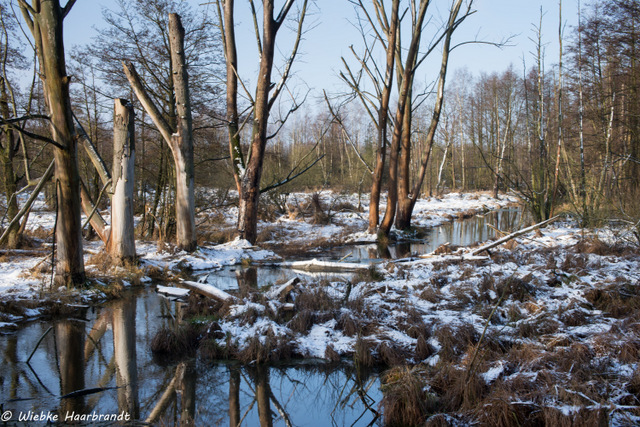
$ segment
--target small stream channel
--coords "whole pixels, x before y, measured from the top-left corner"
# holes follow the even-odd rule
[[[11,425],[43,425],[49,420],[64,422],[66,417],[84,424],[96,424],[100,416],[117,417],[143,421],[153,419],[153,423],[164,425],[185,424],[191,418],[196,425],[234,425],[241,420],[243,425],[268,425],[268,417],[277,425],[315,426],[338,425],[367,425],[381,423],[378,404],[382,398],[378,373],[358,371],[352,363],[328,364],[321,361],[305,361],[300,363],[265,367],[247,366],[232,363],[206,364],[196,360],[173,363],[155,359],[149,349],[151,341],[158,330],[181,320],[180,303],[165,298],[148,288],[99,307],[79,308],[76,317],[62,320],[30,322],[11,334],[0,335],[0,351],[3,361],[0,370],[0,414]],[[346,258],[350,262],[369,262],[390,256],[398,258],[431,252],[442,244],[465,245],[493,237],[495,232],[488,225],[504,230],[520,228],[521,215],[518,209],[504,209],[486,215],[451,222],[430,230],[422,240],[392,245],[387,253],[381,253],[375,245],[347,246],[330,250],[318,257],[335,260]],[[200,278],[222,289],[231,290],[243,286],[265,286],[300,274],[291,270],[272,268],[242,268],[238,266],[208,273]]]

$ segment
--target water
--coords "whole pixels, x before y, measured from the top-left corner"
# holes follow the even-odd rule
[[[1,336],[0,348],[4,361],[0,376],[0,400],[3,412],[11,410],[14,422],[30,413],[62,421],[69,415],[91,417],[124,415],[136,420],[151,420],[154,424],[169,425],[186,423],[192,417],[196,425],[227,425],[243,418],[243,425],[266,424],[270,415],[275,425],[283,425],[285,417],[293,425],[310,426],[368,424],[378,419],[377,404],[381,398],[378,375],[358,374],[351,364],[329,365],[319,361],[268,367],[256,367],[233,364],[205,364],[194,359],[167,365],[155,359],[149,350],[151,340],[161,326],[170,326],[181,318],[180,303],[168,300],[151,291],[144,291],[102,307],[86,310],[85,318],[30,323],[14,334]],[[25,363],[36,344],[49,327],[53,327],[39,345],[29,363]],[[60,398],[83,389],[82,396]]]
[[[63,421],[66,415],[92,417],[126,415],[132,419],[163,425],[186,424],[193,419],[196,425],[229,425],[241,420],[243,425],[267,425],[269,416],[275,425],[318,426],[380,423],[378,403],[383,398],[377,373],[358,373],[349,362],[331,366],[319,361],[268,367],[243,366],[236,364],[206,364],[194,359],[171,364],[155,359],[150,351],[150,342],[160,328],[173,326],[182,319],[181,303],[160,296],[149,288],[103,306],[80,310],[75,318],[55,321],[38,321],[27,324],[15,333],[0,336],[0,350],[3,360],[0,376],[0,411],[3,415],[10,411],[14,422],[28,414]],[[376,245],[348,246],[327,251],[319,257],[336,260],[346,257],[348,262],[369,262],[387,257],[397,258],[431,252],[444,243],[466,245],[493,237],[496,231],[488,225],[504,231],[521,228],[521,215],[518,209],[505,209],[482,216],[454,221],[432,229],[421,231],[421,240],[390,245],[388,252],[380,252]],[[302,274],[289,269],[244,267],[237,266],[195,277],[227,291],[243,287],[262,287]],[[333,274],[317,276],[313,279],[349,279]],[[39,340],[48,330],[29,362],[25,363]]]
[[[389,244],[386,249],[381,248],[374,244],[341,247],[330,250],[323,257],[333,260],[343,259],[347,262],[371,262],[386,259],[397,259],[431,253],[445,243],[458,246],[467,246],[477,242],[485,241],[496,236],[496,229],[508,233],[522,228],[527,218],[523,217],[521,209],[517,208],[506,208],[465,219],[457,219],[433,228],[416,229],[416,239]]]
[[[315,258],[333,261],[344,260],[345,262],[368,263],[379,261],[383,259],[396,259],[430,253],[443,244],[448,243],[459,246],[466,246],[479,241],[485,241],[496,236],[496,229],[507,233],[524,227],[522,212],[519,208],[505,208],[470,218],[448,222],[437,227],[417,230],[419,237],[414,240],[394,243],[383,249],[374,244],[342,246],[311,255],[307,254],[290,260]],[[253,267],[231,266],[212,272],[201,272],[193,278],[227,291],[236,290],[243,286],[262,287],[284,282],[296,276],[313,280],[350,280],[354,274],[324,273],[311,273],[273,267]]]

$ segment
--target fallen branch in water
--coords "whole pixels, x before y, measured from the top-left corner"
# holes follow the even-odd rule
[[[555,221],[560,218],[560,215],[557,215],[549,219],[539,223],[512,233],[504,237],[474,250],[469,253],[465,257],[478,255],[483,252],[498,246],[512,239],[547,225]]]

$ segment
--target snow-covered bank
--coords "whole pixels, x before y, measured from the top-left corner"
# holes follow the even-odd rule
[[[390,366],[407,363],[425,367],[425,386],[444,399],[448,392],[442,389],[442,372],[469,379],[480,390],[477,399],[485,405],[488,414],[495,410],[495,399],[502,399],[508,406],[529,399],[534,411],[561,409],[570,406],[577,412],[593,410],[592,405],[600,405],[610,411],[613,423],[638,422],[640,413],[634,397],[640,377],[640,327],[640,253],[637,247],[622,246],[610,240],[611,233],[589,234],[565,222],[515,238],[507,247],[494,248],[491,258],[464,259],[465,248],[456,253],[409,262],[388,263],[384,266],[385,276],[381,281],[367,280],[363,275],[360,282],[300,283],[284,298],[273,299],[260,292],[249,294],[229,308],[221,308],[222,318],[211,328],[217,335],[211,337],[218,354],[234,355],[244,361],[261,360],[268,354],[276,358],[298,357],[334,360],[339,357],[355,358],[361,364],[382,363]],[[477,413],[468,420],[482,420],[485,415]],[[284,304],[293,304],[293,310],[283,310]],[[573,393],[558,393],[553,390],[569,390]],[[463,413],[452,411],[457,418]]]

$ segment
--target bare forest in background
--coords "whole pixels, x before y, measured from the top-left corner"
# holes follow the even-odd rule
[[[391,189],[398,194],[398,216],[404,202],[448,191],[516,192],[539,222],[561,212],[572,212],[586,228],[612,219],[640,226],[640,48],[638,41],[640,6],[634,0],[609,0],[583,5],[578,29],[558,23],[559,58],[546,57],[542,41],[543,13],[532,25],[529,53],[506,70],[487,74],[474,72],[473,67],[447,71],[447,54],[463,55],[449,39],[472,11],[473,1],[454,1],[436,34],[424,34],[421,13],[429,14],[428,1],[354,1],[354,19],[363,29],[364,50],[344,59],[339,77],[345,84],[344,92],[320,95],[314,100],[287,85],[299,49],[304,49],[305,28],[306,1],[286,1],[280,8],[254,7],[254,23],[242,22],[248,32],[256,29],[258,45],[273,50],[280,27],[296,40],[273,57],[261,51],[260,70],[275,70],[271,79],[255,82],[254,90],[237,77],[244,74],[233,62],[230,27],[233,23],[233,0],[215,2],[207,9],[169,0],[118,0],[114,10],[104,10],[97,37],[82,47],[56,53],[63,58],[50,58],[36,37],[48,18],[59,27],[75,1],[54,8],[51,19],[42,14],[48,2],[0,1],[0,108],[2,131],[0,138],[0,177],[4,194],[1,244],[18,248],[28,213],[13,221],[23,207],[16,196],[42,184],[52,209],[66,196],[72,209],[75,198],[53,182],[75,179],[73,169],[65,179],[57,165],[54,180],[50,180],[52,159],[64,163],[64,155],[76,156],[83,197],[101,209],[109,206],[110,181],[100,171],[112,170],[114,100],[124,99],[133,103],[135,114],[134,214],[142,217],[135,233],[147,239],[173,239],[176,233],[177,166],[179,149],[167,143],[183,128],[192,144],[192,170],[184,172],[194,180],[196,214],[216,206],[245,204],[259,216],[277,208],[288,192],[327,189],[371,195],[379,155],[383,154],[380,187],[384,196]],[[184,36],[182,51],[188,75],[188,93],[177,92],[168,14],[181,16]],[[134,68],[155,112],[142,106],[124,70]],[[48,87],[54,78],[40,70],[49,62],[59,67],[61,88]],[[68,143],[61,142],[52,125],[57,116],[68,127]],[[427,62],[437,68],[431,84],[424,88],[421,72]],[[51,91],[68,92],[69,109],[63,100],[56,111]],[[91,237],[100,227],[85,227],[85,237]],[[240,234],[255,238],[255,232],[239,227]],[[236,91],[236,105],[229,105],[231,88]],[[189,103],[189,130],[182,109]],[[397,41],[394,28],[406,25]],[[105,161],[98,168],[92,151]],[[397,229],[410,225],[396,217]],[[194,235],[183,246],[194,249]],[[414,40],[416,57],[410,57]]]

